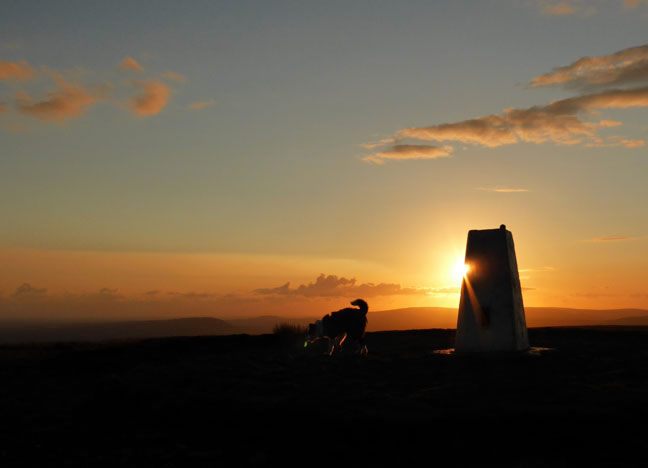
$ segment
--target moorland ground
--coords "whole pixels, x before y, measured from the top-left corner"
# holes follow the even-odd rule
[[[433,353],[453,346],[454,330],[421,330],[368,333],[369,357],[360,357],[348,352],[334,357],[324,356],[320,345],[304,348],[301,336],[245,335],[168,338],[87,344],[69,343],[0,346],[0,466],[120,466],[333,466],[478,466],[645,466],[648,405],[648,327],[530,328],[531,346],[553,348],[538,354],[530,353],[462,356]]]

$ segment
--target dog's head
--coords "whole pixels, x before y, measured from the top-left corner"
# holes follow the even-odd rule
[[[368,309],[368,304],[362,299],[357,299],[353,301],[352,300],[351,304],[357,307],[366,312]]]

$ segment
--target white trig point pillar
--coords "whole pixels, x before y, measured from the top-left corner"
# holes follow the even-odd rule
[[[458,317],[455,347],[456,352],[505,351],[516,351],[529,349],[528,335],[516,257],[512,234],[501,224],[500,229],[472,230],[468,233],[465,261],[468,269],[463,279]]]

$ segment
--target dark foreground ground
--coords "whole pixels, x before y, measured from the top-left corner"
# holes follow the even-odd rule
[[[435,354],[431,351],[453,346],[453,330],[432,330],[368,333],[369,357],[346,355],[331,358],[319,354],[317,347],[302,348],[303,341],[275,335],[174,338],[116,343],[0,347],[0,466],[148,467],[235,466],[485,466],[646,466],[648,455],[648,328],[566,328],[529,330],[532,346],[556,348],[540,355],[455,356]]]

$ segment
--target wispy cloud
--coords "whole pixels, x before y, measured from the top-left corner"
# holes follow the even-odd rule
[[[583,116],[596,116],[601,109],[625,109],[633,107],[648,107],[648,87],[624,90],[612,90],[554,101],[544,106],[535,106],[524,109],[509,108],[500,113],[453,123],[446,123],[424,127],[405,128],[397,132],[394,138],[399,141],[410,139],[423,141],[450,142],[469,144],[490,148],[519,143],[538,143],[551,142],[561,145],[589,144],[593,146],[607,143],[613,146],[637,147],[643,145],[643,140],[632,140],[617,136],[608,141],[599,135],[600,130],[619,126],[620,122],[610,120],[584,121]],[[389,148],[387,151],[377,151],[364,159],[371,160],[400,155]],[[431,155],[447,156],[453,149],[447,146],[440,149],[431,150]],[[405,148],[414,148],[419,145],[396,145]],[[404,155],[409,154],[409,150],[403,150]],[[401,157],[400,159],[417,159]]]
[[[180,73],[174,72],[169,71],[162,74],[162,78],[170,80],[179,83],[185,83],[186,81],[186,77]]]
[[[609,55],[592,57],[583,57],[568,65],[554,68],[551,72],[534,77],[528,87],[562,86],[574,88],[584,88],[617,86],[642,83],[648,83],[648,44],[625,49]]]
[[[597,14],[599,11],[594,1],[590,0],[536,0],[530,5],[534,5],[543,15],[550,16],[567,16],[571,15],[590,16]],[[625,9],[635,9],[641,5],[648,6],[648,0],[613,0],[613,2]],[[597,3],[601,4],[606,2],[610,4],[609,0],[603,0]]]
[[[461,293],[461,287],[457,286],[446,286],[448,287],[432,288],[428,288],[424,289],[426,295],[440,295],[442,296],[447,295],[457,295]]]
[[[490,187],[492,188],[484,187],[479,187],[481,188],[477,188],[477,190],[494,192],[499,193],[519,193],[530,192],[530,190],[528,189],[518,188],[496,187]]]
[[[163,83],[156,79],[134,82],[135,86],[139,88],[141,93],[129,100],[129,107],[131,111],[140,116],[150,116],[159,114],[167,104],[172,90]]]
[[[634,240],[639,239],[639,237],[623,236],[609,236],[607,237],[599,237],[585,240],[585,242],[617,242]]]
[[[614,147],[637,148],[645,145],[644,139],[634,139],[619,135],[603,135],[604,130],[621,126],[619,121],[600,118],[601,111],[608,109],[625,109],[637,107],[648,107],[648,44],[623,50],[610,55],[597,57],[584,57],[567,66],[555,68],[552,72],[532,78],[529,88],[557,85],[588,90],[587,94],[556,100],[544,105],[538,105],[526,108],[506,108],[501,113],[488,115],[455,122],[441,123],[423,127],[411,127],[398,130],[392,137],[359,145],[364,149],[374,151],[362,159],[381,164],[387,159],[431,159],[450,156],[454,149],[453,144],[468,144],[481,147],[492,148],[520,143],[533,143],[538,144],[549,142],[559,145],[582,145],[588,147]],[[411,140],[444,143],[447,146],[430,146],[411,144]],[[634,88],[625,88],[628,84],[642,85]]]
[[[547,15],[555,16],[570,15],[576,13],[577,10],[574,5],[567,2],[561,2],[559,3],[548,3],[543,6],[543,13]]]
[[[383,164],[385,160],[400,160],[423,159],[434,159],[446,157],[450,157],[453,150],[453,148],[449,146],[413,145],[394,145],[384,151],[378,152],[371,155],[364,157],[363,160],[379,164]]]
[[[207,299],[221,297],[221,295],[213,293],[206,293],[184,292],[168,292],[169,295],[184,299]]]
[[[586,144],[585,146],[590,147],[617,147],[634,148],[641,147],[645,145],[645,140],[633,139],[629,139],[624,137],[618,136],[611,136],[604,139],[595,138],[592,142]]]
[[[28,80],[34,77],[35,70],[24,61],[19,62],[0,62],[0,80]]]
[[[36,100],[26,93],[22,92],[17,94],[17,108],[20,113],[35,119],[47,121],[61,121],[70,118],[76,118],[84,114],[89,107],[98,101],[103,99],[105,90],[101,88],[90,89],[79,84],[67,82],[59,78],[57,81],[58,89],[49,92],[46,97],[39,100]]]
[[[121,62],[120,63],[118,67],[122,70],[127,70],[131,71],[140,72],[140,73],[144,71],[144,68],[136,61],[132,58],[133,57],[128,56]]]
[[[648,0],[623,0],[623,4],[625,8],[632,9],[637,8],[640,4],[648,5]]]
[[[399,139],[411,138],[419,140],[444,142],[453,141],[478,145],[490,148],[522,142],[541,143],[548,141],[564,145],[571,145],[587,142],[589,138],[595,138],[600,129],[618,126],[618,122],[607,120],[589,122],[583,121],[578,117],[602,109],[623,109],[633,107],[648,107],[648,87],[628,90],[613,90],[554,101],[546,106],[535,106],[524,109],[506,108],[502,114],[491,115],[454,123],[448,123],[423,127],[406,128],[396,133]]]
[[[388,138],[385,138],[380,140],[376,142],[366,143],[362,143],[358,145],[360,147],[364,149],[373,149],[384,146],[388,144],[390,144],[395,143],[395,139],[392,137]]]
[[[536,272],[551,272],[556,271],[556,268],[551,266],[543,266],[545,267],[527,268],[523,268],[519,269],[520,274],[521,273]]]
[[[594,5],[592,1],[576,0],[535,0],[535,4],[544,16],[568,16],[577,14],[581,16],[592,16],[598,12],[598,8]]]
[[[197,110],[214,105],[215,101],[212,97],[211,99],[207,99],[209,100],[195,102],[190,104],[189,107],[191,109]]]

